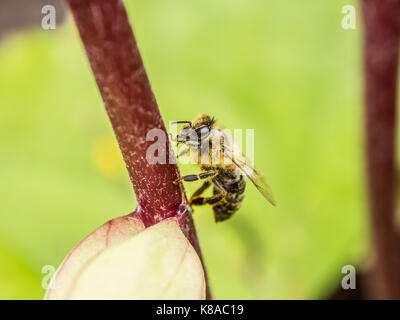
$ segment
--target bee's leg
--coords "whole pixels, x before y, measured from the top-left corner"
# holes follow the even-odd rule
[[[217,175],[217,172],[214,170],[209,171],[203,172],[197,175],[189,175],[183,176],[174,181],[174,184],[177,184],[183,181],[188,182],[207,179],[211,178]]]
[[[203,184],[199,189],[194,192],[189,201],[189,203],[191,203],[193,199],[197,198],[198,197],[211,185],[210,181],[206,180]]]
[[[223,186],[214,178],[212,181],[214,184],[220,191],[221,192],[213,196],[207,198],[203,197],[192,197],[190,203],[192,205],[202,205],[207,204],[214,205],[225,199],[227,192]]]

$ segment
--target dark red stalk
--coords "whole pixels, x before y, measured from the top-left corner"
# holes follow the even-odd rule
[[[126,164],[131,179],[138,203],[136,214],[140,216],[146,226],[150,226],[168,218],[176,216],[183,212],[190,213],[184,191],[180,185],[174,185],[173,181],[179,176],[177,164],[150,164],[146,159],[146,151],[153,141],[146,141],[146,135],[151,129],[158,128],[167,134],[161,115],[148,78],[122,1],[118,0],[67,0],[72,12],[88,56],[91,67],[104,102]],[[202,258],[194,225],[190,214],[181,223],[183,230],[201,258]],[[169,159],[169,143],[167,138],[166,159]],[[207,298],[211,298],[208,290]]]
[[[362,4],[365,32],[365,52],[364,56],[365,72],[365,88],[367,167],[372,233],[376,258],[375,274],[373,288],[373,298],[400,299],[400,241],[398,232],[395,225],[395,217],[396,161],[395,157],[397,78],[399,52],[400,0],[363,0]]]

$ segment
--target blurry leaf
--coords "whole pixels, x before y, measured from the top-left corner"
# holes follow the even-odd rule
[[[41,284],[40,273],[36,273],[27,265],[23,257],[18,256],[11,251],[16,249],[6,245],[4,243],[0,243],[0,280],[1,286],[0,295],[0,299],[29,299],[33,296],[37,296],[42,294],[43,290],[40,285]]]

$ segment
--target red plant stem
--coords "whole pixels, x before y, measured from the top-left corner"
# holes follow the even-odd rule
[[[122,152],[136,195],[142,218],[147,226],[152,225],[166,218],[174,216],[183,200],[182,190],[171,182],[178,177],[176,165],[171,164],[156,164],[150,165],[146,159],[146,151],[153,141],[146,141],[146,135],[151,129],[156,128],[166,131],[137,46],[122,2],[114,0],[110,1],[94,0],[68,0],[88,56],[94,74]]]
[[[168,136],[148,78],[122,0],[68,0],[69,5],[72,12],[87,54],[89,61],[119,144],[138,202],[138,208],[135,213],[140,216],[146,226],[151,226],[165,219],[176,216],[183,212],[191,213],[182,186],[173,184],[174,180],[180,175],[176,164],[150,164],[146,158],[147,148],[155,142],[146,140],[146,135],[152,129],[157,128],[161,130]],[[181,222],[182,229],[196,250],[201,260],[202,256],[192,218],[189,213]],[[170,150],[168,138],[166,141],[166,158],[168,162]],[[207,284],[207,298],[210,298],[209,286]]]
[[[365,85],[367,174],[368,180],[372,235],[376,254],[376,274],[373,294],[375,298],[400,299],[400,240],[395,224],[395,210],[396,168],[395,164],[397,76],[399,52],[400,0],[363,0],[362,5],[364,18],[365,40],[364,44],[365,48],[364,60],[365,68]]]

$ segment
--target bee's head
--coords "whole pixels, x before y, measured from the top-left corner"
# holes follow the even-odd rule
[[[202,141],[205,141],[209,136],[212,128],[214,124],[214,119],[209,116],[204,114],[201,114],[192,121],[177,121],[174,123],[184,123],[183,127],[177,136],[176,140],[178,143],[182,143],[186,144],[190,147],[196,147],[201,145]]]

